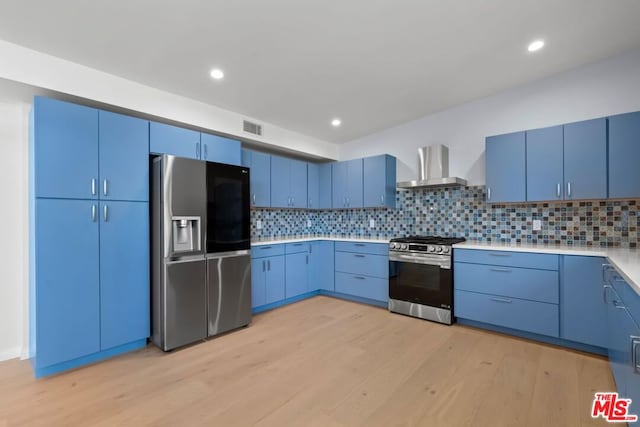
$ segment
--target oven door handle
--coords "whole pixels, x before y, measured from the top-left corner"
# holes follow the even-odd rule
[[[442,259],[437,259],[429,258],[422,256],[416,256],[405,254],[389,254],[389,261],[408,262],[417,264],[430,265],[437,266],[443,269],[451,269],[451,265],[450,258]]]

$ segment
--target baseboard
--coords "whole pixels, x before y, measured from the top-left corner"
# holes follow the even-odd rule
[[[0,352],[0,362],[16,358],[19,358],[21,355],[21,348],[19,347],[15,347],[10,349],[2,350]]]

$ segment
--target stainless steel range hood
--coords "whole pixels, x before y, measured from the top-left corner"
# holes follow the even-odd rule
[[[431,187],[456,186],[463,186],[467,184],[467,180],[457,177],[449,177],[449,170],[448,147],[439,144],[420,148],[418,150],[418,179],[409,181],[398,182],[396,187],[405,189]]]

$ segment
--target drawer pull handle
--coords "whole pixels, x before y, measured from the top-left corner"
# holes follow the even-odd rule
[[[366,245],[362,243],[355,243],[355,246],[362,247],[363,247]]]
[[[611,264],[603,263],[602,266],[602,281],[606,283],[607,282],[607,278],[606,277],[607,273],[610,269],[611,268]]]
[[[293,244],[293,246],[301,246],[304,244],[300,243],[297,243]]]
[[[498,253],[489,253],[490,256],[501,257],[508,257],[512,256],[510,254]]]
[[[270,246],[264,246],[260,247],[261,250],[272,249],[272,247]]]
[[[365,258],[365,255],[357,254],[356,254],[353,256],[360,258]]]
[[[492,301],[503,303],[512,303],[512,300],[503,298],[491,298]]]
[[[617,309],[626,309],[626,308],[620,301],[614,300],[612,302],[613,306]]]
[[[366,278],[362,276],[354,276],[355,279],[362,280],[366,280]]]
[[[513,271],[508,269],[495,268],[491,268],[490,271],[506,273],[510,273]]]

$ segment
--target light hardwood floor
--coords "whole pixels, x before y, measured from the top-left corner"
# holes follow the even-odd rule
[[[255,316],[252,326],[207,342],[167,354],[151,347],[88,367],[41,380],[34,380],[28,361],[0,362],[0,425],[86,426],[145,425],[189,426],[407,426],[413,425],[436,426],[565,426],[598,425],[589,415],[594,391],[613,390],[614,385],[606,359],[462,326],[450,327],[388,313],[387,310],[325,297],[317,297]]]

